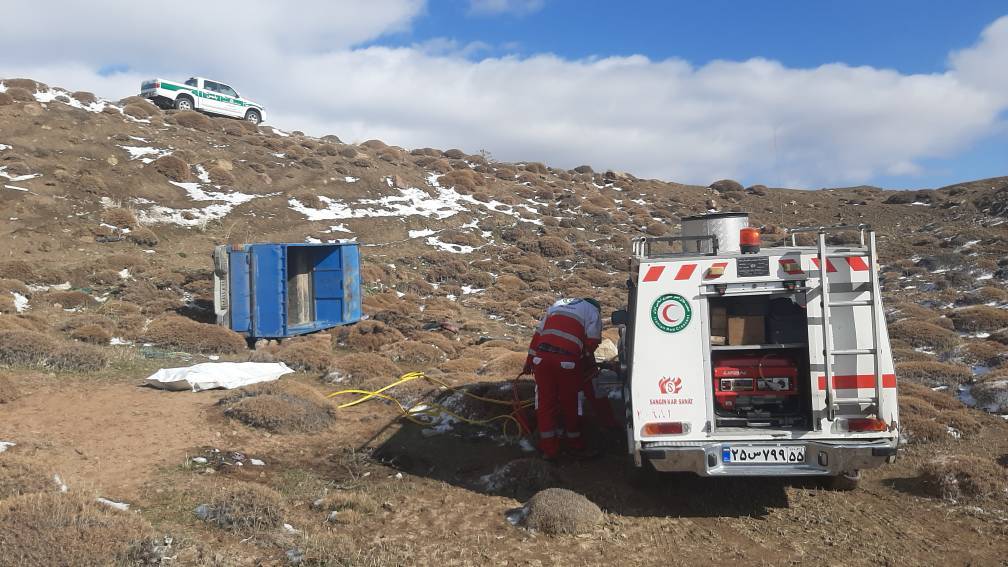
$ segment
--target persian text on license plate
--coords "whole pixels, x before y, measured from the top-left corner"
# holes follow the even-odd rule
[[[728,464],[754,463],[761,464],[796,464],[805,462],[805,447],[801,446],[727,446],[722,448],[722,462]]]

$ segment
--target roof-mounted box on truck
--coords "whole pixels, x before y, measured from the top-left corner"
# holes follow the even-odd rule
[[[358,243],[318,244],[288,243],[262,243],[231,246],[217,246],[214,251],[215,309],[218,323],[252,339],[290,337],[359,321],[361,317],[360,263]]]
[[[615,319],[621,328],[621,369],[627,413],[628,446],[634,464],[666,471],[690,471],[703,475],[852,475],[895,458],[898,438],[896,383],[880,295],[875,234],[868,226],[817,227],[791,230],[792,241],[764,249],[759,231],[750,226],[747,213],[733,212],[683,218],[681,236],[637,238],[633,246],[627,311]],[[827,233],[842,230],[860,231],[860,246],[827,246]],[[807,231],[817,236],[814,246],[799,246],[794,235]]]

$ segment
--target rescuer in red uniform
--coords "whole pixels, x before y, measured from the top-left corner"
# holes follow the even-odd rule
[[[534,374],[537,389],[536,412],[540,438],[539,447],[547,459],[554,459],[560,451],[562,437],[568,449],[581,453],[586,449],[581,431],[578,394],[582,391],[586,399],[592,402],[597,416],[607,428],[617,426],[607,399],[596,399],[591,378],[595,375],[596,367],[594,352],[601,342],[601,316],[599,303],[593,299],[560,299],[550,307],[540,322],[530,344],[524,372]],[[556,417],[559,411],[562,422]]]

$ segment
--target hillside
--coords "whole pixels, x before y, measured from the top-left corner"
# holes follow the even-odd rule
[[[136,542],[154,534],[172,534],[176,564],[284,564],[301,552],[304,564],[537,564],[626,562],[652,564],[724,558],[751,564],[813,561],[902,564],[995,563],[1008,555],[1008,422],[997,414],[1008,414],[1008,176],[907,192],[860,187],[808,191],[720,181],[707,188],[633,177],[623,172],[557,169],[541,163],[504,163],[455,149],[405,149],[376,140],[353,144],[188,112],[161,111],[137,96],[115,102],[22,79],[8,79],[0,89],[0,440],[17,444],[0,454],[0,522],[37,523],[26,500],[52,488],[25,489],[26,478],[59,476],[75,493],[132,503],[129,537],[115,544],[135,558]],[[549,474],[491,489],[483,479],[524,452],[497,430],[461,427],[440,436],[400,422],[394,406],[375,402],[340,411],[320,395],[338,388],[381,388],[406,371],[420,370],[452,386],[476,384],[488,391],[519,373],[532,324],[558,295],[598,297],[606,314],[624,306],[628,245],[637,236],[673,234],[681,217],[711,209],[748,211],[768,241],[782,236],[781,226],[867,222],[878,230],[886,306],[900,383],[907,447],[896,465],[867,473],[860,491],[831,492],[806,482],[678,478],[651,493],[632,490],[621,481],[619,450],[593,463],[570,463]],[[315,242],[354,238],[362,245],[365,322],[327,334],[249,350],[235,334],[213,325],[211,251],[218,244],[268,241]],[[222,392],[172,393],[136,387],[153,369],[205,361],[209,356],[232,360],[282,360],[301,371],[259,397],[280,400],[265,418]],[[507,524],[503,512],[520,504],[537,483],[570,486],[602,506],[607,516],[592,537],[534,535]],[[221,499],[236,508],[257,504],[254,526],[209,525],[191,512],[197,505]],[[85,537],[78,552],[101,564],[109,550]],[[429,397],[431,388],[410,383],[396,393],[407,400]],[[283,423],[292,413],[317,417],[288,428],[246,426]],[[23,540],[0,535],[0,545],[25,545]],[[673,559],[646,550],[676,548]],[[60,536],[43,530],[38,547]]]

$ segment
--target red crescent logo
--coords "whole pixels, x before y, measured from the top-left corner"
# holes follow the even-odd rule
[[[670,302],[663,307],[662,312],[662,317],[670,323],[674,324],[677,320],[668,315],[668,309],[674,306],[675,304]]]

